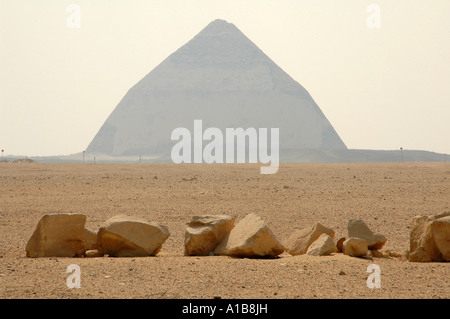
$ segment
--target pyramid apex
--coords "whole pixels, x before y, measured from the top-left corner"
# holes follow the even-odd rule
[[[211,21],[209,25],[221,25],[219,24],[224,25],[231,25],[233,24],[226,21],[227,20],[220,19],[216,19],[212,21],[212,23]]]
[[[211,35],[219,34],[221,33],[233,31],[239,31],[237,27],[233,24],[226,21],[227,20],[220,19],[216,19],[208,24],[200,33],[201,34],[206,35],[204,34]]]

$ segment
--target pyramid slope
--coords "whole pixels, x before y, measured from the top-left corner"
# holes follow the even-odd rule
[[[307,148],[346,149],[345,145],[308,92],[280,68],[238,29],[232,24],[222,20],[215,20],[207,26],[191,40],[167,58],[128,91],[101,128],[87,149],[89,153],[105,154],[115,156],[168,154],[175,142],[170,139],[172,130],[179,127],[187,127],[192,133],[194,120],[201,119],[204,127],[230,128],[280,128],[280,149],[303,149]]]

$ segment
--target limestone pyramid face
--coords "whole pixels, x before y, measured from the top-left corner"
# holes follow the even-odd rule
[[[167,58],[129,90],[106,121],[88,147],[86,152],[113,156],[168,155],[176,142],[171,140],[171,132],[178,127],[188,128],[192,133],[194,120],[202,120],[203,128],[215,127],[225,131],[226,128],[279,128],[279,145],[281,155],[283,149],[346,149],[345,145],[308,92],[279,67],[239,30],[232,24],[222,20],[214,20],[191,40]]]

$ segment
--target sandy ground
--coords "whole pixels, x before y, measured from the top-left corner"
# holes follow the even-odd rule
[[[411,263],[400,258],[376,258],[371,261],[337,254],[325,257],[293,256],[285,253],[276,259],[239,259],[222,256],[184,257],[184,228],[194,214],[227,214],[237,217],[237,222],[249,213],[256,213],[266,220],[278,238],[283,241],[296,229],[310,226],[317,222],[334,229],[338,238],[347,236],[346,224],[350,218],[363,218],[373,231],[383,233],[389,239],[381,251],[391,250],[403,254],[409,247],[409,227],[414,216],[435,214],[450,210],[450,163],[282,164],[276,175],[259,175],[259,165],[210,165],[116,164],[84,164],[0,163],[0,298],[228,298],[450,298],[450,263]],[[158,256],[141,258],[25,258],[25,246],[39,220],[45,213],[74,212],[87,215],[87,228],[96,231],[109,217],[120,214],[136,215],[165,224],[171,233]],[[68,289],[66,267],[75,263],[81,268],[81,289]],[[381,267],[381,288],[368,289],[367,284],[367,266],[374,263]]]

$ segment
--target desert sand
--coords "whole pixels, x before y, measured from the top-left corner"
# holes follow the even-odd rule
[[[435,214],[450,210],[450,163],[436,163],[281,164],[278,173],[273,175],[259,175],[259,164],[184,165],[156,164],[93,164],[0,163],[0,298],[177,298],[372,298],[450,298],[450,263],[411,263],[400,257],[365,259],[352,257],[337,253],[327,256],[292,256],[286,253],[275,259],[241,259],[222,256],[184,257],[184,230],[193,215],[224,214],[236,216],[237,222],[249,213],[255,213],[266,221],[275,235],[282,241],[297,229],[310,226],[317,222],[334,229],[336,239],[347,236],[347,221],[353,218],[362,218],[373,231],[384,234],[388,239],[381,251],[391,251],[402,254],[409,249],[409,227],[414,216]],[[86,228],[96,231],[110,217],[121,214],[139,216],[167,225],[171,234],[156,257],[124,258],[25,258],[25,247],[39,220],[45,213],[84,213],[87,217]],[[81,288],[69,289],[66,284],[67,277],[66,268],[71,264],[78,264],[81,270]],[[367,288],[367,266],[375,263],[381,268],[381,288]]]

